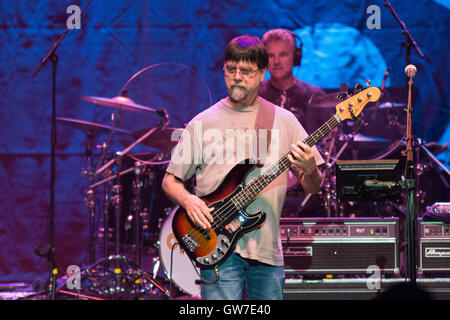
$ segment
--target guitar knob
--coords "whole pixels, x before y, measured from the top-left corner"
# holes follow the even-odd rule
[[[356,84],[354,88],[355,90],[359,91],[363,90],[364,86],[363,88],[363,85],[360,84]]]
[[[229,245],[225,239],[222,239],[221,242],[224,246],[228,248],[229,246]]]

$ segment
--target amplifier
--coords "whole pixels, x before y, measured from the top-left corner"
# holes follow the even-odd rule
[[[419,218],[418,220],[419,226],[418,234],[420,235],[419,240],[419,266],[418,270],[420,273],[437,272],[443,272],[450,271],[450,225],[442,222],[432,221],[425,221]]]
[[[400,273],[399,263],[398,240],[398,218],[281,218],[280,227],[286,274],[323,274],[366,273],[379,268],[379,272],[396,274]]]

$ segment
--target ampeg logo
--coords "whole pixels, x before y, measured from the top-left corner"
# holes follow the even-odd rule
[[[305,247],[287,247],[283,249],[283,254],[286,256],[293,256],[297,257],[299,256],[312,257],[313,255],[313,248],[309,246]]]
[[[449,258],[450,256],[450,248],[425,248],[425,257],[430,258]]]

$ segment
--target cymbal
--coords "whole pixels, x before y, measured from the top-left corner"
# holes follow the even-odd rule
[[[337,97],[339,93],[340,92],[334,92],[336,93],[319,94],[321,93],[317,94],[314,93],[310,98],[308,102],[308,107],[323,108],[334,108],[341,101],[338,101]]]
[[[389,142],[389,140],[382,138],[376,137],[372,137],[366,136],[362,134],[357,134],[353,136],[353,141],[360,142]]]
[[[377,107],[371,106],[368,107],[368,110],[375,109],[385,109],[400,108],[404,108],[405,106],[405,104],[404,103],[400,103],[387,101],[388,102],[384,102],[378,105]]]
[[[61,117],[56,117],[56,120],[68,125],[76,129],[81,130],[87,134],[109,134],[113,128],[110,126],[100,124],[81,120]],[[119,128],[115,128],[113,132],[129,135],[131,135],[131,132]]]
[[[172,134],[177,130],[185,130],[181,128],[162,127],[158,128],[144,140],[140,142],[147,146],[158,149],[166,153],[171,153],[172,149],[178,142],[178,140],[172,142]],[[132,137],[137,140],[149,131],[151,129],[142,129],[136,131],[132,133]]]
[[[439,143],[432,141],[431,142],[425,143],[425,147],[429,149],[434,155],[438,155],[443,152],[446,151],[450,150],[449,146],[448,148],[449,142],[445,143],[444,145],[440,145]]]
[[[96,104],[105,106],[119,109],[121,106],[125,110],[136,112],[156,112],[157,110],[141,105],[137,104],[131,99],[127,97],[122,96],[118,96],[113,98],[108,98],[88,96],[83,96],[81,99]]]

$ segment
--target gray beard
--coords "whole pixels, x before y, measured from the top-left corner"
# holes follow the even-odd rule
[[[232,102],[240,102],[246,99],[247,98],[249,93],[248,90],[241,86],[236,85],[232,85],[229,90],[229,96]]]

